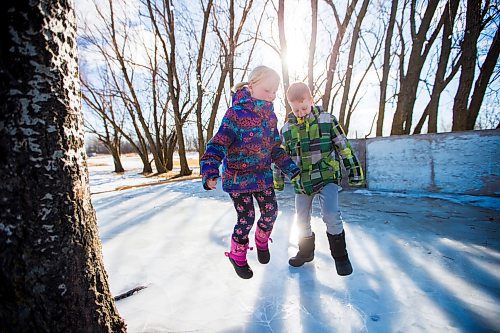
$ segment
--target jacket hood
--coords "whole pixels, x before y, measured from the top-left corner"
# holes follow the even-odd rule
[[[232,99],[232,106],[236,106],[239,105],[244,107],[252,111],[256,107],[260,109],[264,108],[268,109],[273,107],[273,103],[266,101],[257,99],[251,96],[250,90],[245,86],[238,90],[233,94]]]

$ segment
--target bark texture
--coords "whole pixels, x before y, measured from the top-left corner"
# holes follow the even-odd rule
[[[80,106],[80,92],[75,37],[76,27],[72,1],[15,1],[1,3],[0,86],[1,109],[0,116],[0,300],[0,332],[125,332],[125,326],[116,309],[108,287],[108,279],[104,268],[94,209],[91,205],[84,142],[83,124]]]

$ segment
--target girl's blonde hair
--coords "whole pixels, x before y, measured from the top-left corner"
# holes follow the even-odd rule
[[[241,88],[251,83],[255,84],[264,79],[267,78],[271,77],[276,79],[278,85],[280,81],[280,77],[278,73],[273,69],[269,67],[265,66],[262,65],[257,67],[252,70],[249,76],[249,81],[243,82],[238,83],[231,88],[232,92],[235,92]]]

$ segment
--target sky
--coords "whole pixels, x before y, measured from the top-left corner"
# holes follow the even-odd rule
[[[310,6],[308,1],[290,0],[285,2],[285,25],[288,47],[288,53],[287,57],[291,81],[306,79],[308,51],[310,32]],[[378,110],[379,96],[378,78],[373,66],[365,79],[358,97],[363,97],[351,119],[349,137],[363,137],[369,133],[372,122]],[[333,17],[331,8],[322,1],[319,1],[320,19],[318,23],[318,31],[317,58],[321,60],[315,69],[315,76],[323,75],[326,68],[325,59],[330,50],[334,36],[326,31],[337,32],[332,27]],[[458,74],[442,94],[439,111],[438,131],[449,131],[451,127],[453,101],[459,76]],[[253,62],[254,66],[262,64],[270,66],[281,72],[280,58],[273,49],[262,42],[258,42]],[[277,21],[273,6],[268,4],[262,30],[263,35],[269,43],[276,44],[278,40]],[[99,24],[92,0],[76,0],[76,8],[78,17],[94,24]],[[367,64],[367,53],[360,40],[358,48],[354,74],[351,89],[351,95],[362,73],[357,68],[364,68]],[[419,92],[415,106],[413,123],[416,124],[428,100],[428,94],[422,86]],[[396,105],[394,101],[387,103],[384,127],[384,135],[389,135],[393,115]],[[381,14],[375,11],[377,1],[373,1],[362,27],[376,27],[376,18]],[[480,117],[484,116],[485,111],[500,115],[500,110],[494,99],[486,97]],[[275,104],[275,111],[282,124],[285,113],[282,90]],[[130,18],[133,22],[138,20],[132,9],[138,4],[138,0],[126,0],[127,7],[131,13]],[[139,46],[131,52],[139,63],[145,60],[144,49]],[[80,59],[86,59],[88,64],[98,64],[99,60],[87,52],[80,54]],[[132,31],[148,40],[146,32],[135,26]],[[251,17],[248,22],[247,29],[252,30],[252,26],[256,26],[256,20],[260,17]],[[338,116],[338,107],[340,103],[340,93],[335,102],[335,109],[334,114]],[[431,51],[426,66],[437,61]],[[262,3],[254,5],[253,14],[260,13]],[[222,102],[217,119],[222,117],[226,103]],[[196,131],[194,125],[186,129],[189,134],[194,135]],[[339,4],[341,18],[343,14],[343,5]],[[498,87],[500,83],[496,81],[493,86]],[[393,94],[390,87],[387,95]],[[344,42],[350,41],[348,35]],[[424,67],[423,74],[429,69]],[[245,56],[239,62],[245,61]],[[348,43],[344,48],[348,50]],[[227,85],[226,92],[230,89]],[[373,129],[371,136],[375,134]],[[345,66],[340,63],[339,67]]]
[[[291,0],[285,2],[285,32],[287,36],[288,60],[291,81],[296,80],[304,80],[307,75],[307,66],[311,26],[310,18],[311,10],[309,1]],[[362,100],[353,115],[349,137],[362,137],[369,133],[372,121],[378,111],[379,98],[380,94],[378,77],[373,66],[364,80],[361,91],[358,97],[362,96]],[[316,55],[329,53],[332,43],[327,35],[327,30],[337,32],[329,27],[333,24],[333,17],[331,8],[322,1],[319,1],[318,39]],[[439,108],[438,131],[451,131],[451,125],[453,102],[458,85],[459,72],[442,94]],[[351,96],[354,91],[356,85],[363,73],[356,70],[356,64],[360,64],[363,71],[367,58],[367,50],[359,39],[355,63],[355,70],[351,86]],[[429,94],[421,82],[414,111],[413,124],[417,123],[429,99]],[[367,14],[363,22],[362,29],[378,25],[377,20],[382,13],[376,11],[375,5],[380,1],[372,1]],[[485,111],[495,113],[500,121],[500,109],[497,102],[492,98],[485,97],[479,118],[484,116]],[[387,102],[384,126],[384,135],[389,135],[396,103]],[[280,69],[280,61],[275,52],[269,48],[263,48],[264,60],[272,59],[273,66]],[[428,66],[437,64],[439,55],[431,50],[421,75],[430,70]],[[315,69],[315,75],[322,74],[327,67],[320,63]],[[337,3],[339,14],[342,20],[344,8],[343,2]],[[494,89],[500,89],[500,79],[495,82],[490,83]],[[355,18],[353,18],[350,27],[351,31],[354,24]],[[340,104],[340,96],[336,99],[336,105]],[[488,41],[483,40],[482,44],[490,45]],[[434,43],[435,47],[440,43],[439,39]],[[275,30],[275,39],[278,40],[276,28]],[[391,93],[391,88],[388,88],[388,97]],[[348,35],[344,42],[350,41]],[[368,36],[368,43],[373,42]],[[476,78],[479,73],[476,69]],[[335,114],[338,115],[338,106]],[[345,52],[348,52],[348,44]],[[378,69],[380,64],[376,63]]]

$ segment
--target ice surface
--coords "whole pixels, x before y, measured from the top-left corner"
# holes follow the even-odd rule
[[[458,197],[436,198],[364,191],[343,191],[340,195],[340,204],[344,218],[348,250],[355,271],[350,277],[341,277],[336,274],[317,204],[314,210],[312,224],[317,237],[315,260],[299,268],[289,267],[287,261],[296,251],[296,233],[293,222],[293,194],[290,186],[278,195],[280,213],[272,235],[271,260],[266,266],[258,263],[255,250],[249,253],[249,263],[254,271],[254,277],[249,280],[238,279],[224,253],[229,249],[229,239],[236,217],[230,198],[219,188],[209,192],[202,190],[200,180],[187,181],[98,194],[91,196],[98,218],[104,258],[113,295],[118,295],[142,284],[148,288],[115,303],[127,323],[129,332],[496,332],[500,326],[500,244],[498,230],[498,210],[474,206]],[[91,167],[91,184],[95,187],[117,177]]]

